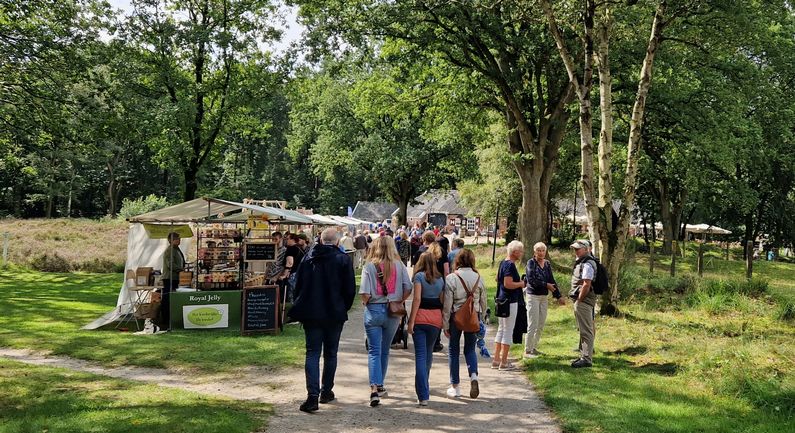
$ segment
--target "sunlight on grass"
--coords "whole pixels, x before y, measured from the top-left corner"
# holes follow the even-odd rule
[[[148,431],[154,432],[241,433],[264,429],[267,418],[272,412],[271,406],[259,403],[242,402],[211,398],[194,393],[119,380],[54,368],[29,366],[21,363],[0,359],[0,419],[0,433],[42,432],[53,431],[122,433]]]
[[[114,308],[122,277],[118,274],[49,274],[17,269],[0,271],[0,291],[4,297],[4,302],[0,304],[0,346],[49,350],[56,354],[96,361],[108,366],[130,365],[200,371],[230,371],[243,366],[263,366],[277,368],[299,366],[303,358],[303,333],[296,325],[287,325],[282,335],[243,337],[236,331],[176,331],[161,335],[140,336],[114,330],[84,331],[79,328]]]

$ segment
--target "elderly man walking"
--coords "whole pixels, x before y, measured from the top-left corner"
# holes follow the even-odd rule
[[[335,399],[333,391],[340,337],[344,323],[348,319],[347,311],[351,308],[356,291],[353,267],[350,258],[337,247],[337,229],[329,228],[322,232],[319,244],[312,249],[298,267],[294,303],[289,313],[290,317],[302,323],[304,328],[306,352],[305,359],[305,370],[308,399],[298,407],[303,412],[313,412],[318,410],[318,403],[327,403]],[[321,351],[324,359],[322,381],[319,369]]]
[[[574,301],[574,313],[580,336],[580,357],[572,362],[571,366],[575,368],[591,367],[595,334],[594,314],[597,296],[592,289],[592,283],[596,275],[597,266],[593,257],[590,253],[590,242],[586,240],[577,240],[571,245],[576,257],[571,280],[571,289],[568,296]]]

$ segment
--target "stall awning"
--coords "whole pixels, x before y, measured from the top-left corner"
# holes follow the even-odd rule
[[[706,224],[696,224],[694,225],[686,225],[686,231],[691,233],[706,234],[731,234],[732,232],[728,230],[719,227],[713,226]]]
[[[300,224],[312,224],[313,222],[310,218],[295,211],[271,207],[240,203],[218,199],[207,199],[213,202],[228,205],[236,206],[240,209],[246,209],[258,216],[264,215],[269,222],[277,223]]]
[[[343,224],[346,225],[352,225],[354,226],[364,224],[362,221],[353,219],[353,218],[337,216],[330,216],[328,217],[332,219],[338,221]]]
[[[339,226],[343,225],[342,223],[333,219],[326,217],[322,215],[314,214],[309,215],[304,215],[313,220],[313,222],[317,225],[335,226]]]
[[[239,205],[232,203],[228,203],[221,201],[213,201],[213,199],[199,198],[172,206],[135,216],[128,219],[129,222],[148,223],[182,223],[195,222],[205,220],[209,217],[214,217],[222,213],[228,213],[242,209]]]

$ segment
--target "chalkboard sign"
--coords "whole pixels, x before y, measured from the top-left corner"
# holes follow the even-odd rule
[[[255,243],[245,243],[245,261],[272,261],[276,259],[276,243],[262,243],[259,242]]]
[[[279,298],[279,291],[278,286],[274,285],[269,286],[251,287],[243,289],[241,328],[242,335],[263,332],[278,332],[279,327],[278,318],[280,305]]]

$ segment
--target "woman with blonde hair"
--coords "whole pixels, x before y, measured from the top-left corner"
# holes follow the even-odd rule
[[[370,246],[366,264],[362,270],[359,294],[365,307],[364,318],[364,325],[368,343],[368,366],[370,386],[370,406],[374,407],[380,405],[380,398],[388,395],[384,385],[387,372],[390,345],[400,322],[400,317],[390,316],[388,310],[388,302],[393,301],[403,302],[411,295],[412,284],[407,271],[396,250],[394,240],[386,235],[375,239]]]
[[[527,284],[527,336],[525,342],[525,358],[534,358],[542,354],[536,350],[547,316],[548,296],[551,292],[561,305],[566,304],[554,278],[550,262],[546,260],[547,248],[543,242],[538,242],[533,246],[534,256],[527,263],[525,271]]]
[[[429,376],[432,365],[434,346],[442,327],[442,311],[444,295],[443,290],[445,285],[444,278],[437,270],[435,257],[428,251],[420,255],[419,260],[415,267],[413,297],[411,311],[408,323],[408,333],[412,335],[414,343],[415,361],[415,388],[420,406],[427,406],[429,398]]]
[[[460,338],[463,333],[464,339],[464,356],[470,381],[470,398],[478,398],[479,390],[477,356],[475,346],[477,339],[477,332],[464,332],[455,326],[455,314],[464,305],[469,293],[473,293],[474,309],[480,318],[485,311],[487,306],[485,286],[475,266],[475,257],[471,249],[464,249],[456,256],[455,265],[455,272],[447,276],[445,280],[446,284],[443,303],[443,319],[442,324],[445,334],[449,339],[449,346],[448,355],[450,374],[450,387],[447,391],[448,397],[455,398],[461,397],[459,371]]]
[[[518,310],[518,303],[522,295],[522,291],[527,285],[521,279],[515,263],[522,259],[524,248],[523,243],[515,240],[509,243],[507,247],[507,258],[500,262],[497,279],[498,287],[496,302],[508,302],[510,313],[508,317],[498,317],[498,327],[495,337],[495,352],[492,367],[502,370],[510,370],[515,367],[508,361],[508,352],[513,340],[513,331]]]

